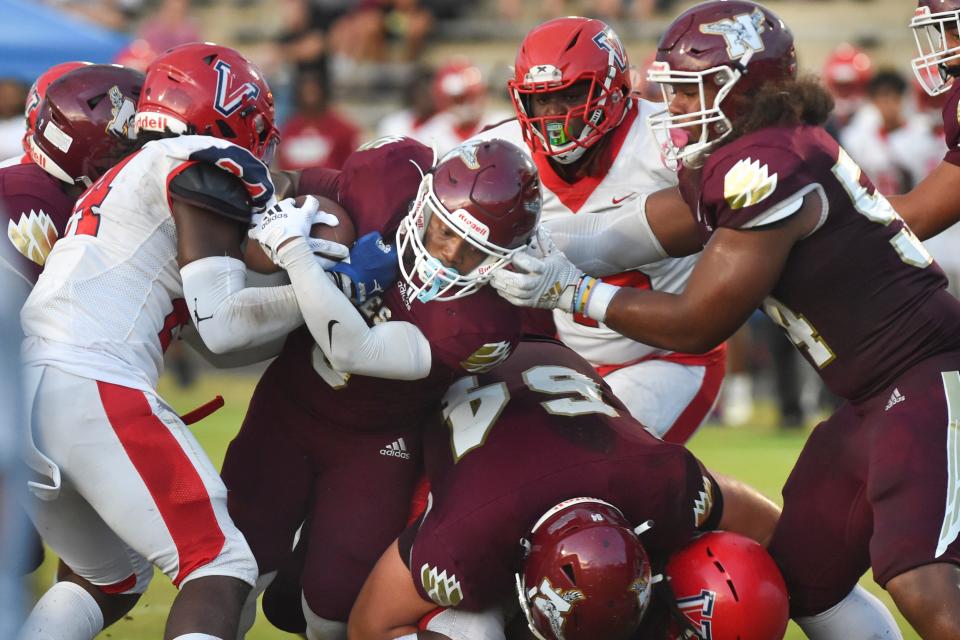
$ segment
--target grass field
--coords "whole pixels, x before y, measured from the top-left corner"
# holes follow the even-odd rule
[[[779,502],[779,491],[802,446],[807,432],[785,433],[777,431],[774,425],[775,416],[772,409],[761,407],[751,426],[737,429],[726,429],[708,425],[701,429],[690,443],[691,448],[709,467],[751,483],[767,495]],[[217,467],[221,464],[226,446],[241,423],[254,382],[253,378],[225,375],[206,375],[188,391],[176,389],[167,378],[161,382],[161,393],[179,412],[185,412],[205,402],[218,393],[224,396],[226,407],[195,426],[195,433]],[[128,617],[104,632],[101,637],[116,640],[138,640],[161,637],[166,616],[175,591],[164,575],[157,574],[148,591]],[[252,640],[281,639],[295,637],[272,628],[261,616],[248,638]],[[52,578],[53,564],[49,558],[37,576],[37,585],[47,585]],[[880,596],[893,610],[890,599],[866,576],[862,583]],[[907,640],[919,638],[899,616],[895,614]],[[785,638],[796,640],[804,638],[804,634],[792,623]]]

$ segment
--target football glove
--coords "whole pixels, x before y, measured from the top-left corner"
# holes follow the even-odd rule
[[[515,254],[512,259],[513,270],[499,269],[493,273],[491,284],[500,295],[514,305],[547,309],[560,309],[569,313],[573,312],[576,289],[584,274],[563,255],[550,238],[548,229],[541,227],[530,247],[524,249]]]
[[[319,210],[319,202],[313,196],[306,196],[302,206],[298,206],[293,198],[284,199],[271,206],[248,232],[250,238],[258,241],[272,261],[283,269],[284,265],[279,253],[280,247],[289,240],[296,238],[304,238],[308,243],[315,254],[322,254],[324,258],[341,259],[347,257],[349,251],[347,247],[335,242],[310,237],[310,229],[313,224],[325,224],[336,227],[340,221],[333,215]]]
[[[380,232],[374,231],[367,234],[357,240],[350,252],[349,261],[343,261],[335,264],[328,270],[335,274],[335,278],[343,291],[356,305],[363,304],[369,297],[388,289],[396,279],[399,268],[396,246],[383,242]]]

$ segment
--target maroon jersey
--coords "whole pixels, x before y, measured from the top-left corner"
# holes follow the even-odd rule
[[[410,302],[403,294],[405,283],[399,282],[381,295],[372,296],[360,309],[370,324],[399,319],[417,325],[431,345],[432,368],[426,379],[406,381],[342,374],[332,369],[306,329],[293,333],[271,371],[290,380],[288,387],[309,412],[322,418],[326,425],[354,431],[374,431],[393,426],[398,420],[419,421],[432,409],[453,380],[467,373],[479,373],[499,364],[508,356],[520,335],[521,312],[485,286],[472,295],[450,301]],[[335,180],[326,180],[327,197],[336,197],[351,215],[359,236],[378,229],[389,242],[417,192],[423,172],[431,167],[433,153],[427,146],[408,138],[385,138],[372,142],[352,154]],[[300,191],[317,185],[301,182]],[[313,425],[301,425],[308,434]]]
[[[5,268],[12,269],[31,285],[35,284],[53,244],[63,233],[75,203],[75,198],[67,195],[60,187],[60,182],[36,164],[30,163],[0,168],[0,222],[4,216],[7,222],[3,225],[7,232],[7,239],[0,257]]]
[[[769,317],[786,331],[791,340],[817,369],[830,390],[844,398],[858,402],[884,388],[899,373],[930,356],[960,347],[960,303],[945,290],[947,279],[913,233],[842,148],[821,127],[771,127],[744,136],[712,153],[698,176],[685,170],[681,175],[681,190],[703,231],[705,242],[716,228],[755,229],[780,222],[798,211],[803,194],[818,191],[824,204],[820,226],[794,246],[778,280],[762,307]]]
[[[685,447],[664,442],[642,429],[587,362],[559,342],[523,341],[512,358],[492,373],[459,379],[445,396],[441,413],[424,431],[424,454],[432,498],[422,522],[403,533],[399,544],[421,596],[440,605],[482,609],[499,602],[510,592],[519,559],[519,543],[542,514],[561,501],[577,497],[599,498],[618,506],[633,525],[652,519],[655,526],[641,538],[649,554],[666,555],[682,545],[701,527],[711,527],[720,516],[713,507],[716,489],[712,479]]]
[[[960,166],[960,82],[954,81],[948,94],[942,110],[945,141],[948,149],[943,161]]]

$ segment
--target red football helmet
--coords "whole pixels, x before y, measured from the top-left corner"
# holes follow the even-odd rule
[[[786,25],[771,11],[749,0],[713,0],[692,7],[675,19],[659,42],[656,60],[650,68],[648,81],[660,83],[667,103],[671,103],[677,85],[694,85],[699,89],[700,111],[674,115],[668,109],[650,116],[649,125],[661,146],[666,160],[674,161],[694,157],[707,151],[732,130],[732,121],[745,110],[751,94],[764,84],[795,78],[797,68],[793,37]],[[711,106],[707,104],[705,87],[708,81],[717,92]],[[687,132],[699,125],[700,137],[691,141]]]
[[[464,58],[454,60],[440,68],[434,77],[432,90],[435,108],[439,111],[445,111],[451,114],[456,123],[461,126],[478,122],[482,116],[485,105],[486,87],[480,69]]]
[[[455,299],[472,293],[488,281],[494,272],[509,263],[513,255],[529,242],[538,224],[542,203],[537,169],[528,156],[515,145],[500,139],[464,143],[451,151],[423,177],[416,200],[397,230],[397,243],[401,274],[410,287],[408,296],[422,301]],[[428,253],[424,243],[425,232],[434,214],[467,242],[488,256],[481,264],[467,274],[461,274]]]
[[[576,498],[559,503],[545,513],[533,527],[529,537],[522,542],[526,552],[521,572],[516,575],[517,594],[531,631],[539,640],[623,640],[630,637],[638,627],[650,601],[652,580],[650,564],[643,546],[619,509],[601,500],[590,498]]]
[[[33,134],[40,106],[49,85],[67,73],[82,66],[86,66],[93,63],[82,61],[72,61],[58,64],[49,68],[37,78],[31,87],[25,105],[26,131],[23,138],[22,145],[26,153],[30,154],[29,141]]]
[[[247,149],[266,164],[270,162],[280,138],[276,128],[273,96],[259,69],[235,50],[210,43],[191,43],[172,48],[155,59],[148,67],[143,92],[137,107],[136,124],[138,132],[151,132],[168,135],[200,134],[227,140]]]
[[[80,66],[49,85],[37,116],[35,132],[29,141],[29,153],[33,161],[54,176],[65,182],[89,187],[97,178],[136,147],[133,119],[144,79],[144,74],[116,65],[97,65]]]
[[[910,22],[919,56],[912,59],[912,68],[917,79],[926,92],[931,96],[946,92],[954,78],[960,75],[960,41],[958,34],[960,27],[960,0],[919,0],[914,16]]]
[[[629,64],[626,52],[619,38],[609,26],[598,20],[579,17],[563,17],[549,21],[536,27],[528,33],[521,45],[515,61],[515,77],[507,82],[526,144],[534,151],[538,150],[564,164],[575,162],[606,133],[622,122],[630,93]],[[590,82],[586,101],[581,105],[569,109],[566,114],[534,117],[531,102],[535,95],[564,90],[580,82]],[[578,120],[584,123],[583,131],[576,137],[570,133],[570,124]]]
[[[757,542],[738,534],[718,531],[702,535],[671,556],[664,570],[687,628],[675,624],[670,633],[671,640],[690,639],[721,640],[779,640],[783,638],[789,619],[788,595],[784,581],[772,558]]]
[[[870,57],[864,52],[848,43],[841,43],[828,57],[823,65],[822,80],[834,99],[834,114],[844,120],[849,118],[861,105],[866,95],[868,86],[873,74],[873,67]]]

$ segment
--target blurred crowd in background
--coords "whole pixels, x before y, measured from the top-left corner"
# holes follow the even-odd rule
[[[484,127],[513,116],[505,85],[517,44],[528,29],[543,19],[569,14],[589,15],[611,23],[627,44],[634,67],[634,90],[648,100],[662,100],[659,88],[645,83],[645,68],[652,61],[659,27],[690,3],[671,0],[540,0],[479,0],[470,3],[457,0],[41,0],[51,9],[127,36],[127,44],[107,61],[144,69],[158,53],[181,43],[208,39],[235,46],[260,65],[275,93],[282,140],[276,163],[285,170],[318,165],[336,169],[361,142],[384,135],[408,135],[434,145],[441,154]],[[797,38],[805,70],[819,75],[837,103],[829,129],[885,195],[910,190],[941,160],[944,150],[940,104],[921,91],[909,71],[909,53],[891,58],[885,37],[889,34],[902,43],[910,37],[907,25],[912,9],[907,4],[880,0],[851,2],[770,3],[802,13]],[[752,420],[757,397],[774,398],[782,428],[803,427],[833,402],[786,338],[759,312],[730,342],[729,370],[716,416],[719,422],[734,426]],[[24,78],[0,78],[0,159],[18,155],[24,129],[23,108],[29,85]],[[949,275],[956,295],[960,269],[958,232],[947,231],[927,245]],[[831,21],[831,13],[845,4],[843,16],[860,16],[860,31],[844,31],[835,21],[824,35],[814,29]],[[172,370],[186,385],[193,379],[189,359],[174,359]],[[803,37],[819,33],[818,47],[805,45]],[[853,36],[836,47],[836,34]],[[819,59],[802,57],[810,51],[820,51]]]

